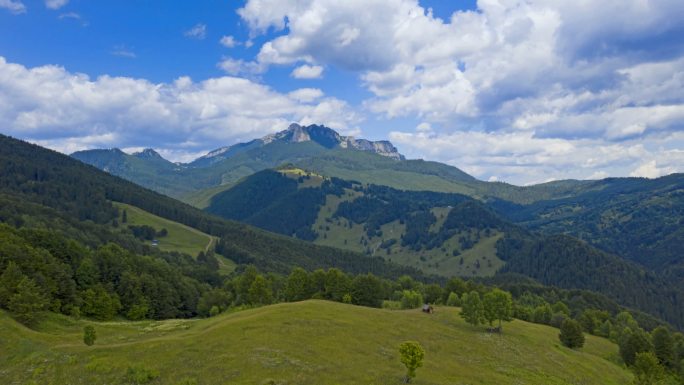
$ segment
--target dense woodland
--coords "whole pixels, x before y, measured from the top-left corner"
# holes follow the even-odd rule
[[[651,180],[642,178],[612,178],[592,182],[585,192],[562,199],[540,201],[527,205],[518,205],[496,199],[490,203],[503,215],[533,230],[537,230],[547,234],[567,234],[584,240],[602,249],[641,264],[671,279],[672,283],[681,285],[684,281],[684,267],[682,259],[684,239],[684,174],[674,174]]]
[[[299,188],[296,180],[275,171],[267,170],[252,175],[231,189],[217,195],[209,210],[232,219],[259,218],[259,222],[250,222],[285,235],[303,234],[302,228],[311,229],[327,194],[340,196],[351,189],[360,197],[342,202],[332,216],[334,220],[342,218],[351,223],[363,225],[367,237],[383,237],[380,226],[395,221],[405,224],[406,229],[399,239],[383,242],[380,248],[389,248],[396,242],[415,251],[442,248],[447,240],[459,234],[476,234],[475,238],[460,236],[460,249],[465,250],[477,243],[479,235],[495,230],[506,234],[496,245],[496,255],[506,263],[501,273],[512,272],[527,275],[546,285],[553,285],[567,289],[578,288],[600,292],[624,305],[650,313],[679,327],[684,327],[684,289],[634,263],[598,249],[570,236],[548,236],[536,234],[507,220],[487,205],[464,195],[429,192],[402,191],[383,186],[365,185],[333,178],[328,180],[320,187]],[[437,219],[430,210],[435,207],[451,207],[438,231],[429,231]],[[301,229],[295,231],[293,223]],[[244,257],[241,261],[252,262]]]

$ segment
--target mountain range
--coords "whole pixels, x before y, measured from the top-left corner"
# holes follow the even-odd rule
[[[528,203],[539,200],[571,196],[589,186],[591,182],[581,181],[560,181],[525,187],[496,182],[482,182],[455,167],[436,162],[413,159],[405,159],[389,141],[374,142],[342,136],[330,128],[318,125],[302,126],[293,123],[287,130],[247,142],[219,148],[189,163],[171,163],[150,148],[138,153],[127,154],[118,149],[100,149],[80,151],[72,154],[72,157],[143,186],[200,207],[206,207],[211,196],[226,189],[242,178],[262,170],[289,164],[324,175],[366,183],[384,185],[405,190],[424,190],[459,193],[483,199],[496,198],[519,203]]]
[[[612,178],[586,181],[568,180],[523,187],[497,182],[482,182],[455,167],[435,162],[404,159],[390,142],[376,142],[371,146],[361,145],[367,141],[345,138],[328,127],[291,125],[289,129],[257,140],[218,149],[188,164],[175,164],[162,159],[153,149],[129,155],[117,150],[94,150],[75,153],[73,157],[152,189],[179,198],[213,214],[306,241],[377,257],[431,274],[486,277],[505,272],[523,273],[545,284],[599,291],[626,305],[645,310],[678,325],[683,325],[684,284],[684,174],[675,174],[653,180],[642,178]]]

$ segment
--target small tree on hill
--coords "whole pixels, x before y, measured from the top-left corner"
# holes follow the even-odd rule
[[[45,310],[48,304],[48,300],[43,295],[34,281],[24,276],[18,284],[16,288],[16,292],[9,299],[7,307],[10,312],[14,313],[17,320],[27,325],[29,325],[36,321],[39,312]]]
[[[490,325],[493,325],[493,322],[498,320],[498,327],[500,331],[502,326],[502,321],[511,321],[513,313],[512,298],[510,293],[497,289],[495,289],[485,295],[483,302],[485,319],[489,322]]]
[[[96,337],[97,339],[95,328],[89,325],[84,327],[84,333],[83,340],[86,345],[91,346],[95,343]]]
[[[636,354],[633,370],[635,375],[634,382],[635,385],[654,385],[659,384],[661,380],[665,377],[665,372],[662,366],[658,363],[658,359],[654,353],[650,352],[642,352]]]
[[[401,362],[407,367],[407,373],[404,382],[409,383],[416,375],[416,369],[423,366],[423,363],[425,352],[421,345],[415,341],[407,341],[400,344],[399,351],[401,358]]]
[[[562,344],[572,349],[576,348],[580,348],[584,345],[585,339],[582,329],[581,325],[576,321],[572,319],[565,319],[561,325],[560,330],[559,338]]]
[[[470,293],[464,294],[464,298],[462,302],[462,310],[460,314],[464,319],[468,323],[472,325],[476,326],[484,322],[484,308],[478,292],[476,291],[471,291]]]

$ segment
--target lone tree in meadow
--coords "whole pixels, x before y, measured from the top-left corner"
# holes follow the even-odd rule
[[[401,362],[407,367],[407,373],[404,380],[408,384],[416,375],[416,369],[422,366],[425,352],[421,345],[415,341],[407,341],[400,344],[399,351],[401,358]]]
[[[484,322],[484,308],[478,292],[476,291],[470,291],[472,292],[463,295],[462,306],[462,310],[460,314],[464,319],[468,323],[474,326],[476,326]]]
[[[501,331],[502,325],[502,321],[511,321],[513,313],[512,301],[512,297],[510,293],[495,288],[494,290],[485,294],[483,302],[485,319],[489,322],[490,326],[493,325],[493,322],[498,320],[498,330]]]
[[[95,343],[96,337],[97,339],[95,328],[89,325],[84,327],[84,333],[83,340],[86,345],[91,346]]]
[[[562,344],[567,347],[574,349],[575,348],[580,348],[584,345],[585,339],[582,329],[581,325],[576,321],[572,319],[565,319],[561,325],[560,330],[559,338]]]

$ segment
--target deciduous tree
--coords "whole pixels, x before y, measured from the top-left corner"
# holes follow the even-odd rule
[[[399,345],[399,350],[401,361],[407,369],[407,373],[405,377],[405,382],[408,383],[416,376],[416,369],[423,366],[423,363],[425,352],[421,345],[415,341],[406,341]]]
[[[484,315],[489,324],[493,326],[493,322],[498,320],[498,325],[500,331],[502,326],[502,321],[511,321],[513,313],[513,303],[511,294],[496,288],[484,295],[483,303],[484,307]]]
[[[464,319],[467,322],[472,325],[476,326],[484,322],[485,318],[484,313],[484,308],[481,300],[480,295],[477,291],[471,291],[470,293],[464,294],[464,298],[462,301],[462,309],[460,314]]]

